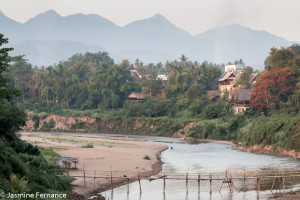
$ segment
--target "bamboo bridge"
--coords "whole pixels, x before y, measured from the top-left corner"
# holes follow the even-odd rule
[[[88,171],[83,168],[75,171],[67,170],[59,171],[69,176],[76,178],[83,178],[85,188],[88,181],[91,185],[92,181],[96,190],[96,179],[106,179],[110,185],[110,188],[113,193],[114,183],[119,182],[121,180],[127,184],[127,193],[131,192],[128,185],[132,182],[138,181],[139,187],[139,192],[142,193],[142,185],[141,180],[150,180],[148,181],[162,180],[162,190],[164,194],[167,186],[167,180],[180,180],[185,182],[186,193],[189,194],[189,184],[192,182],[197,185],[198,192],[202,192],[206,191],[212,193],[214,186],[214,188],[218,187],[218,191],[226,190],[231,192],[238,191],[236,192],[255,190],[259,193],[263,184],[264,186],[261,190],[279,190],[285,193],[287,189],[292,189],[287,183],[288,180],[296,179],[300,177],[300,169],[292,170],[266,170],[258,171],[236,172],[232,172],[228,170],[224,172],[212,173],[197,173],[193,172],[187,173],[177,173],[164,171],[155,176],[145,178],[141,178],[141,174],[139,170],[135,172],[115,171],[112,170],[108,171]],[[247,181],[251,181],[253,187],[245,187]],[[204,189],[200,187],[203,182],[207,182],[207,186]],[[268,184],[261,183],[267,181]],[[239,186],[243,185],[243,187]]]

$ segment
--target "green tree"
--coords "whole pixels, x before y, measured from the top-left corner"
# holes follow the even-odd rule
[[[248,67],[246,68],[242,71],[240,76],[237,80],[234,85],[235,88],[244,89],[250,89],[251,87],[250,81],[251,77],[251,74],[253,70],[251,67]]]
[[[196,83],[194,84],[190,87],[189,88],[187,92],[187,96],[189,100],[190,101],[192,102],[198,98],[202,95],[204,94],[204,90],[203,86]]]
[[[290,48],[282,48],[280,49],[272,48],[269,56],[266,58],[265,63],[265,69],[270,70],[276,68],[284,68],[294,66],[294,61],[295,55],[294,51]]]
[[[290,48],[292,49],[296,56],[299,55],[300,55],[300,45],[295,43],[296,44],[293,44]]]
[[[11,63],[9,67],[9,71],[8,75],[11,80],[12,80],[10,86],[11,87],[21,90],[22,94],[22,98],[23,102],[25,102],[25,98],[27,95],[28,90],[33,72],[31,64],[29,64],[23,57],[25,56],[17,56],[11,58]]]
[[[133,85],[133,80],[128,69],[123,65],[118,65],[110,66],[103,64],[93,75],[93,82],[91,82],[88,88],[89,92],[89,99],[93,106],[99,105],[105,108],[110,108],[122,105],[125,100],[127,99],[128,95],[134,86]]]
[[[162,81],[160,80],[155,80],[151,79],[149,80],[144,80],[142,83],[142,87],[143,85],[142,89],[143,93],[148,94],[150,95],[148,96],[154,96],[159,93],[160,93],[163,87]]]
[[[0,51],[0,136],[6,136],[15,137],[14,133],[19,130],[25,125],[25,113],[17,108],[14,102],[14,97],[20,94],[19,90],[7,87],[10,80],[4,77],[4,73],[6,73],[8,69],[11,59],[9,56],[8,52],[12,50],[12,48],[1,48]],[[8,38],[4,38],[4,34],[0,34],[0,47],[8,42]]]

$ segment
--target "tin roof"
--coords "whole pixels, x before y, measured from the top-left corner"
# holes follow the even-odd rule
[[[168,78],[166,75],[158,75],[157,77],[157,81],[159,79],[164,81],[169,79]]]
[[[131,75],[135,80],[139,80],[142,79],[142,78],[137,71],[138,70],[130,70],[131,74]]]
[[[232,92],[231,101],[237,100],[240,101],[250,101],[250,96],[253,92],[253,90],[251,89],[241,89],[239,90],[233,90]]]

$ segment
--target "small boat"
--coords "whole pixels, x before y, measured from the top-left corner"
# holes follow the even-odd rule
[[[149,178],[149,182],[150,181],[157,179],[160,179],[168,176],[164,175],[159,175],[157,176],[152,176]]]

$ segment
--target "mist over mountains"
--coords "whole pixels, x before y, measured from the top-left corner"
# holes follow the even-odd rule
[[[127,59],[131,62],[135,62],[137,58],[145,63],[156,62],[177,59],[181,54],[185,54],[189,58],[194,61],[202,62],[205,60],[216,63],[223,63],[232,62],[236,60],[243,59],[246,64],[252,66],[257,69],[262,69],[264,65],[264,61],[272,47],[289,46],[294,43],[265,31],[258,31],[236,24],[223,27],[217,27],[195,36],[193,36],[168,21],[164,16],[157,14],[150,18],[136,21],[129,24],[123,27],[118,26],[112,22],[98,15],[92,14],[87,15],[81,14],[75,14],[64,17],[52,10],[40,14],[24,23],[17,22],[7,17],[0,10],[0,32],[10,39],[9,45],[15,48],[13,55],[17,55],[24,54],[29,61],[35,65],[42,65],[47,66],[68,58],[74,54],[79,53],[103,51],[107,51],[112,58],[118,63],[123,59]]]

